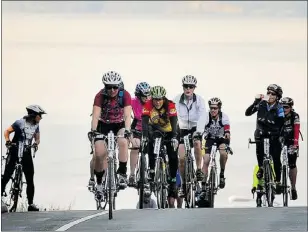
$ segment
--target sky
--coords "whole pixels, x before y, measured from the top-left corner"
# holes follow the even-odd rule
[[[3,118],[10,118],[24,113],[25,104],[39,103],[50,114],[45,118],[55,123],[83,123],[88,120],[95,94],[102,88],[101,79],[103,73],[114,69],[122,75],[128,90],[132,93],[138,81],[148,81],[151,85],[162,84],[166,87],[168,96],[172,99],[181,92],[181,78],[187,74],[195,75],[199,81],[196,92],[202,95],[206,100],[216,95],[222,99],[224,109],[233,121],[249,120],[254,121],[253,117],[244,117],[244,111],[252,103],[256,93],[265,93],[268,85],[275,82],[281,85],[286,95],[293,97],[296,108],[305,120],[307,113],[306,107],[307,103],[307,91],[307,27],[305,2],[152,2],[20,2],[3,2],[2,46],[3,90]],[[146,17],[150,14],[156,17]]]
[[[256,160],[254,147],[247,149],[247,138],[253,135],[256,116],[245,117],[244,113],[247,107],[253,103],[255,95],[261,93],[265,94],[268,84],[277,83],[282,86],[285,95],[293,98],[302,122],[307,121],[307,2],[226,2],[190,1],[172,2],[94,2],[83,1],[69,2],[29,2],[19,1],[2,3],[2,130],[25,114],[25,106],[31,104],[40,104],[47,112],[40,124],[42,142],[35,161],[36,173],[36,201],[40,204],[68,204],[73,198],[77,199],[75,209],[86,209],[94,207],[93,196],[85,190],[89,175],[90,150],[86,134],[90,128],[90,117],[94,96],[103,87],[101,79],[104,72],[115,70],[122,75],[127,90],[132,94],[137,83],[141,81],[148,81],[150,85],[163,85],[167,90],[167,96],[171,99],[182,92],[181,81],[182,77],[188,74],[195,75],[198,80],[196,92],[206,99],[216,96],[221,98],[223,111],[228,114],[231,123],[232,149],[237,153],[228,159],[227,184],[236,188],[228,187],[219,194],[219,204],[225,207],[231,194],[245,194],[250,197],[251,177]],[[298,182],[300,201],[291,202],[296,205],[307,205],[306,141],[301,144],[301,153]],[[132,194],[128,202],[126,193],[121,195],[122,203],[129,205],[121,207],[135,207],[137,196],[134,190],[126,190]],[[305,140],[307,136],[307,123],[302,123],[302,130]],[[51,191],[46,195],[46,181]],[[243,177],[247,178],[239,184],[238,179]],[[56,174],[50,167],[57,167]]]

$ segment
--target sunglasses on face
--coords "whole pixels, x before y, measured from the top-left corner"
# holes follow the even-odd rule
[[[290,106],[283,106],[284,109],[290,109]]]
[[[267,92],[267,96],[268,95],[276,96],[276,93],[272,92],[268,91],[270,92]]]
[[[194,89],[195,87],[195,85],[191,85],[185,84],[182,86],[186,89]]]
[[[114,89],[115,90],[119,89],[119,86],[112,86],[108,85],[108,87],[106,84],[105,88],[108,90]]]
[[[160,101],[164,99],[162,98],[153,98],[153,100],[158,101]]]
[[[218,110],[218,107],[210,107],[210,110]]]

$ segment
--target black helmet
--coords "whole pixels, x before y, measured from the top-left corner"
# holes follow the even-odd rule
[[[267,87],[267,91],[271,90],[272,91],[276,93],[277,95],[278,100],[281,99],[281,98],[283,94],[282,88],[278,85],[276,84],[271,84]]]
[[[294,103],[293,99],[289,97],[285,97],[281,99],[280,102],[281,105],[287,105],[291,107],[293,107]]]

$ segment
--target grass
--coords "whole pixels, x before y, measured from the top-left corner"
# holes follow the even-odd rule
[[[38,205],[39,209],[39,211],[67,211],[72,209],[73,203],[73,201],[66,206],[53,205],[53,204],[47,207],[40,205]],[[28,210],[28,204],[26,198],[27,197],[20,199],[19,200],[18,205],[16,211],[17,212],[27,212]],[[12,203],[11,204],[12,206]]]

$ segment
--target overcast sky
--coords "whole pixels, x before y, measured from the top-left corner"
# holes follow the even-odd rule
[[[187,74],[195,75],[198,79],[197,93],[201,94],[206,100],[216,95],[223,100],[223,108],[229,115],[232,121],[256,120],[244,116],[244,111],[253,101],[255,94],[266,92],[267,84],[276,83],[281,85],[286,95],[294,98],[296,110],[300,113],[302,120],[306,120],[307,114],[307,16],[307,2],[209,2],[205,1],[195,2],[184,1],[180,2],[86,2],[82,1],[70,2],[20,2],[3,2],[2,43],[2,89],[3,117],[8,119],[23,114],[25,105],[38,103],[50,113],[47,118],[51,122],[88,123],[94,97],[102,87],[101,78],[103,73],[110,70],[118,71],[123,77],[127,89],[132,93],[138,81],[148,81],[151,85],[160,84],[164,85],[170,99],[181,92],[181,78]],[[121,15],[128,16],[122,19]]]

